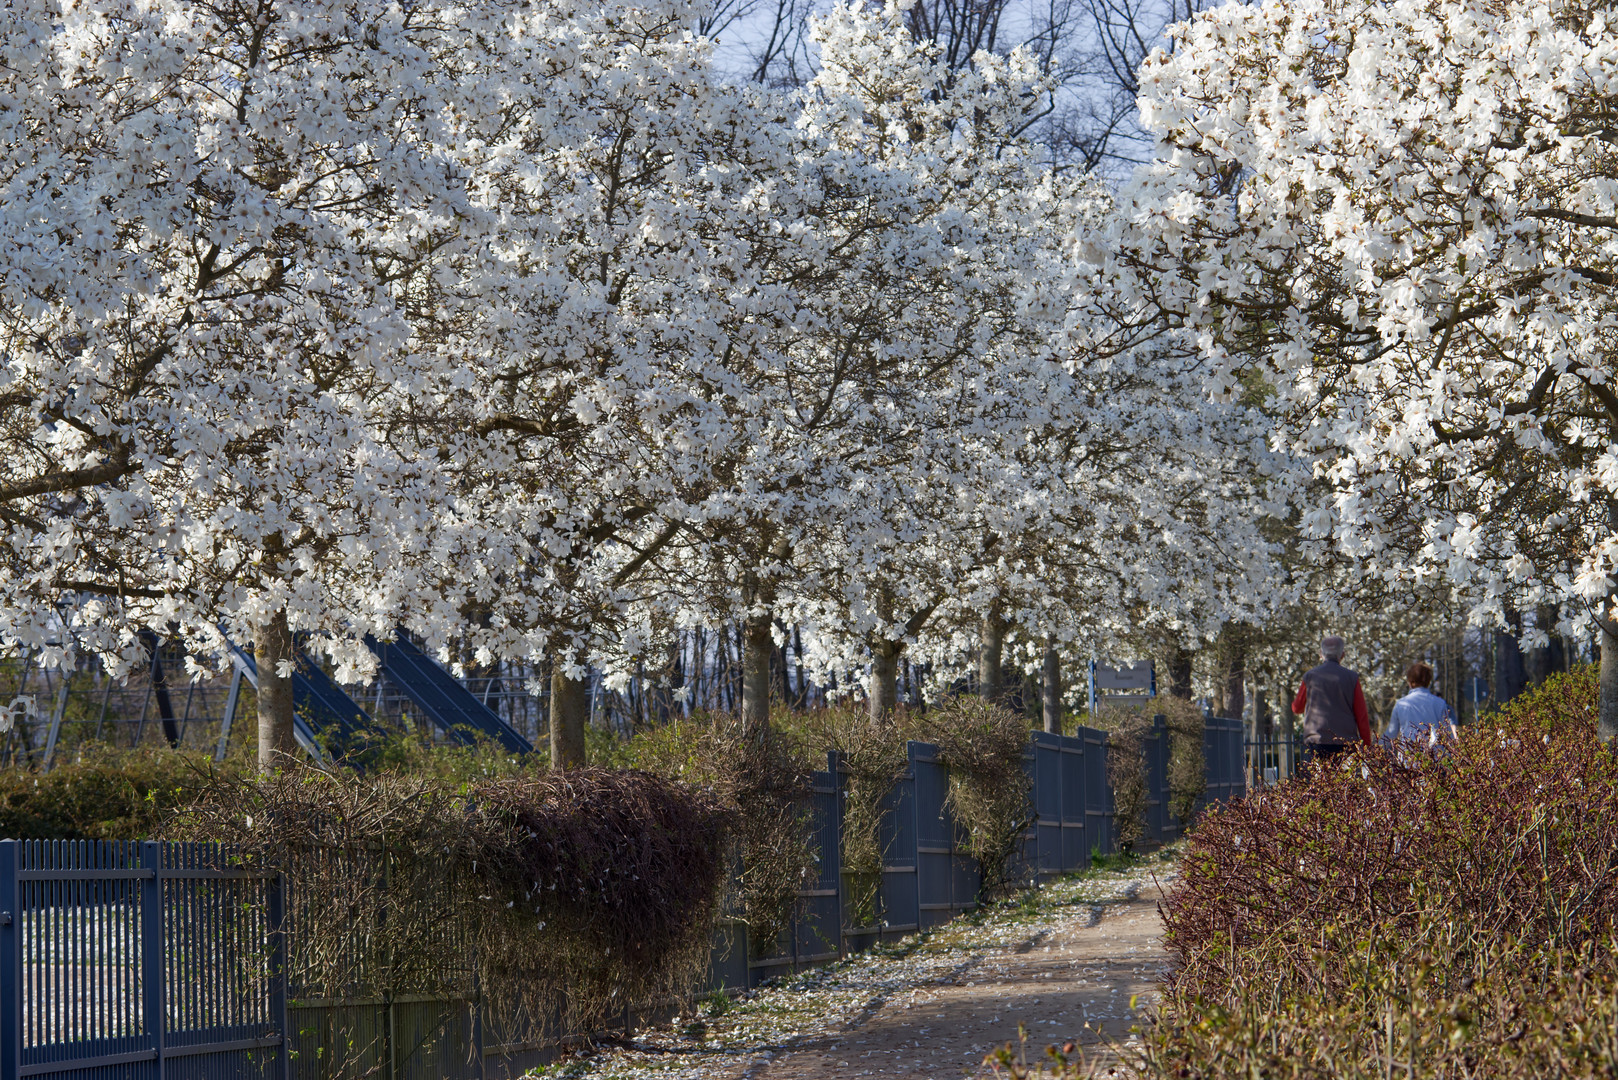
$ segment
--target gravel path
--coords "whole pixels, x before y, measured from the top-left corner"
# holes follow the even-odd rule
[[[639,1036],[634,1043],[554,1065],[548,1075],[601,1080],[809,1080],[864,1076],[940,1080],[992,1075],[984,1058],[1025,1035],[1030,1058],[1049,1045],[1081,1044],[1091,1062],[1106,1063],[1112,1056],[1106,1046],[1128,1040],[1137,1005],[1146,1001],[1162,967],[1156,900],[1173,864],[1156,859],[1122,870],[1096,871],[1047,886],[1024,902],[1003,905],[885,949],[804,974],[730,1005],[712,1001],[703,1014]]]

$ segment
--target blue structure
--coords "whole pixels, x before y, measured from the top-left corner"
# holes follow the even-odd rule
[[[473,744],[479,736],[492,739],[508,752],[522,754],[532,753],[532,745],[404,635],[403,631],[397,631],[392,641],[380,642],[368,635],[364,640],[379,660],[381,673],[413,702],[421,712],[450,737],[466,745]]]
[[[371,740],[384,735],[365,710],[348,697],[314,662],[300,652],[294,665],[293,680],[295,737],[302,748],[317,760],[332,755],[340,758],[364,749]],[[233,642],[231,647],[238,674],[257,689],[258,671],[254,658]],[[233,688],[218,756],[222,756],[229,733],[228,726],[235,709],[236,693]]]

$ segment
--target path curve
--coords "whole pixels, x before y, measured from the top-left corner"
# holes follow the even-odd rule
[[[1026,1031],[1028,1055],[1042,1054],[1046,1045],[1083,1044],[1092,1058],[1112,1056],[1095,1050],[1127,1040],[1137,1008],[1147,1002],[1164,966],[1155,888],[1121,902],[1073,912],[1052,928],[1007,949],[979,953],[951,982],[921,987],[892,1000],[848,1030],[781,1055],[758,1056],[738,1073],[747,1080],[821,1080],[862,1076],[928,1080],[951,1080],[987,1074],[982,1059],[996,1048],[1019,1040],[1019,1024]]]
[[[545,1076],[581,1080],[814,1080],[854,1077],[954,1080],[993,1075],[984,1058],[1025,1034],[1028,1056],[1037,1057],[1048,1045],[1081,1044],[1087,1066],[1112,1064],[1107,1048],[1128,1041],[1139,1008],[1147,1005],[1166,964],[1156,899],[1175,874],[1171,851],[1061,879],[1035,892],[961,918],[929,932],[790,977],[735,1000],[711,997],[695,1003],[695,1013],[571,1055],[543,1071]]]

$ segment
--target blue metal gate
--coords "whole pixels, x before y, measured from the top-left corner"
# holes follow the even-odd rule
[[[101,1080],[283,1080],[287,1076],[286,999],[282,956],[283,880],[276,874],[233,868],[217,846],[200,844],[33,841],[0,841],[0,1080],[43,1077]]]

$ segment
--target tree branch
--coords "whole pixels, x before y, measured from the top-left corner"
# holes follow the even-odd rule
[[[102,485],[139,471],[139,466],[129,463],[126,450],[110,461],[88,468],[50,474],[0,487],[0,503],[41,495]]]

